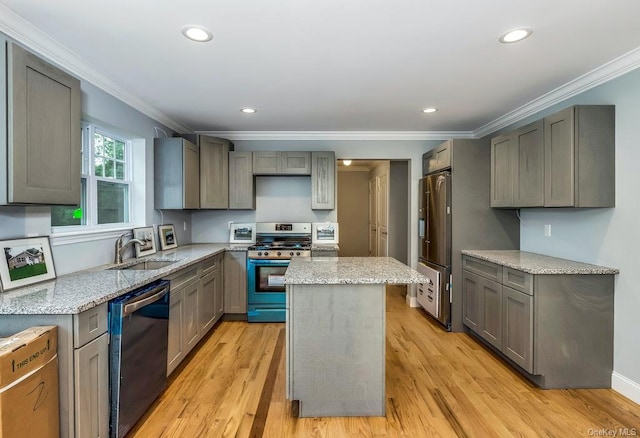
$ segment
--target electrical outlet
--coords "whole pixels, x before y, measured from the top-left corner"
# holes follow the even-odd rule
[[[545,237],[551,237],[551,224],[546,224],[544,229],[544,233]]]

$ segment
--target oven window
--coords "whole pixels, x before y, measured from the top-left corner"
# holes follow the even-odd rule
[[[256,266],[256,292],[285,292],[284,277],[287,266]]]

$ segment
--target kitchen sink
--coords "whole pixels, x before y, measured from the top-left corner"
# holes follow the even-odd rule
[[[125,264],[113,267],[112,270],[154,270],[162,268],[177,262],[174,261],[148,260],[141,261],[131,264]]]

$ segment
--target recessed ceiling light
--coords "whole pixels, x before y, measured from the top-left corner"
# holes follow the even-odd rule
[[[532,29],[528,28],[517,28],[508,31],[504,33],[499,37],[499,41],[503,43],[511,43],[520,41],[528,37],[533,33]]]
[[[434,113],[437,111],[438,111],[438,109],[434,107],[429,107],[431,108],[426,108],[422,110],[422,112],[427,114]]]
[[[212,33],[207,29],[201,26],[193,25],[185,25],[181,30],[182,34],[187,38],[194,41],[199,42],[205,42],[210,41],[213,37]]]
[[[242,107],[241,112],[248,114],[252,114],[257,112],[257,110],[253,108],[243,108]]]
[[[341,161],[344,162],[342,163],[346,166],[350,166],[352,162],[352,160],[346,159]]]

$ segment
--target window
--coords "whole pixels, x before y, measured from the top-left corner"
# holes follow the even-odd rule
[[[51,224],[55,231],[62,232],[85,229],[89,227],[96,228],[112,227],[116,225],[130,225],[131,162],[131,141],[90,124],[84,124],[82,128],[82,157],[81,200],[80,205],[74,207],[60,206],[52,206],[51,211]]]

